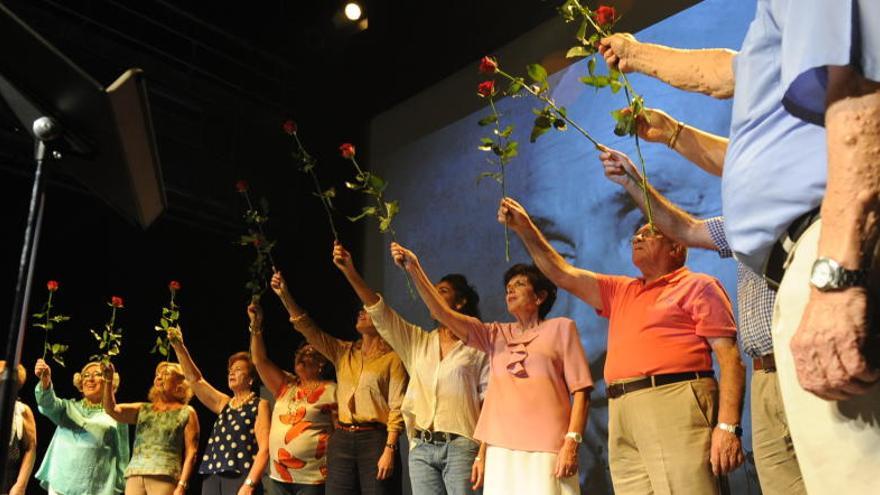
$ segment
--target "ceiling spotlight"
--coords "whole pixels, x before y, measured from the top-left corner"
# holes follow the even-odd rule
[[[350,2],[345,5],[344,9],[344,13],[347,19],[351,21],[356,21],[360,19],[363,13],[362,8],[358,3],[354,2]]]

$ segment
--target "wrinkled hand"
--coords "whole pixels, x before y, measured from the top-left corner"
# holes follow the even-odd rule
[[[497,219],[499,223],[506,224],[508,227],[516,232],[520,232],[525,229],[531,224],[531,220],[527,212],[523,206],[513,199],[505,196],[500,202],[497,214]]]
[[[247,311],[251,326],[259,330],[262,326],[263,318],[263,311],[260,305],[252,303],[248,306]]]
[[[378,469],[377,480],[382,480],[390,478],[394,469],[394,451],[391,449],[386,447],[381,455],[377,464]]]
[[[485,472],[485,459],[481,458],[480,460],[474,460],[472,467],[470,480],[472,484],[472,490],[477,491],[483,484]]]
[[[637,124],[636,128],[638,136],[646,141],[665,144],[668,144],[672,138],[678,126],[678,122],[665,112],[658,109],[644,108],[637,120]],[[630,112],[631,110],[627,108],[622,110],[622,112]]]
[[[823,293],[813,290],[799,326],[790,343],[799,382],[804,389],[826,400],[842,400],[864,394],[872,384],[880,380],[880,370],[873,369],[865,359],[866,349],[876,349],[877,341],[869,342],[868,314],[869,306],[866,290],[857,286],[843,290]]]
[[[606,63],[609,67],[616,68],[622,72],[630,72],[633,70],[631,66],[629,58],[632,53],[633,47],[639,43],[634,36],[628,33],[616,33],[608,37],[600,39],[598,49],[600,53],[605,59]]]
[[[391,256],[397,266],[405,270],[411,265],[418,263],[418,259],[414,253],[395,242],[390,243],[390,250]]]
[[[629,157],[625,154],[619,151],[606,147],[599,153],[599,158],[603,166],[605,176],[611,181],[623,186],[630,184],[634,184],[641,180],[641,176],[636,167]]]
[[[711,438],[710,459],[713,473],[717,476],[726,474],[732,471],[741,465],[745,461],[740,438],[734,434],[716,427],[713,429]]]
[[[51,369],[47,363],[41,358],[38,358],[35,364],[34,371],[34,375],[40,377],[41,382],[47,383],[51,382]]]
[[[554,471],[554,475],[558,478],[566,478],[577,474],[578,466],[578,461],[577,450],[578,444],[569,438],[566,438],[564,443],[557,455],[556,464]]]
[[[337,241],[335,241],[332,253],[332,262],[343,272],[353,269],[353,261],[350,253]]]

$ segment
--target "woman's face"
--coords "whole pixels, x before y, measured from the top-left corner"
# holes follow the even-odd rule
[[[81,386],[83,397],[93,403],[97,403],[102,400],[104,380],[100,365],[96,364],[86,366],[81,373]]]
[[[542,299],[536,294],[532,285],[528,278],[524,275],[516,275],[509,280],[506,287],[506,300],[508,312],[512,315],[529,318],[537,314]]]
[[[228,373],[228,388],[234,392],[250,389],[253,382],[247,362],[242,359],[237,359],[229,366]]]
[[[312,380],[316,379],[320,376],[322,369],[322,360],[317,351],[310,345],[306,345],[296,353],[294,370],[297,377],[301,380]]]
[[[451,309],[458,311],[461,305],[458,300],[455,290],[449,282],[445,281],[442,281],[435,286],[437,291]]]
[[[160,366],[156,371],[154,379],[154,386],[162,392],[163,396],[167,399],[173,399],[175,390],[182,382],[182,377],[173,372],[170,366]]]
[[[377,335],[374,325],[369,315],[366,311],[362,309],[358,313],[356,324],[356,329],[360,334],[365,335]]]

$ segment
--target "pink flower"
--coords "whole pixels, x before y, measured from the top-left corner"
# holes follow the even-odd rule
[[[488,56],[484,56],[480,61],[479,68],[479,72],[487,74],[495,74],[498,70],[498,65],[496,59]]]
[[[49,280],[46,285],[49,292],[54,292],[58,290],[59,288],[59,283],[55,280]]]
[[[295,121],[289,119],[283,122],[282,128],[284,132],[289,135],[293,135],[296,134],[298,129]]]
[[[179,282],[175,280],[171,280],[168,285],[170,290],[175,291],[181,290],[181,286]]]
[[[494,80],[489,80],[481,82],[478,86],[477,92],[479,96],[484,97],[490,97],[495,93]]]
[[[243,180],[238,180],[235,184],[235,186],[236,190],[240,193],[244,193],[248,191],[249,186],[247,181]]]
[[[123,308],[124,306],[124,302],[122,297],[118,296],[113,296],[112,295],[110,305],[116,308]]]
[[[349,143],[345,143],[339,146],[339,150],[342,157],[346,159],[353,159],[355,155],[355,147]]]
[[[615,8],[611,6],[601,5],[596,9],[595,14],[596,19],[597,23],[601,26],[607,26],[613,24],[617,16]]]

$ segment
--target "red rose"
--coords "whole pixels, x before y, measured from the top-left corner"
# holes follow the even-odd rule
[[[478,86],[477,92],[479,96],[484,97],[488,97],[492,96],[495,92],[494,84],[495,84],[494,80],[489,80],[481,82]]]
[[[235,187],[238,192],[241,193],[247,192],[249,187],[248,182],[244,180],[239,180],[235,183]]]
[[[342,157],[346,159],[353,159],[355,155],[355,147],[349,143],[345,143],[339,146],[339,150]]]
[[[497,61],[493,58],[488,56],[484,56],[480,61],[479,70],[480,73],[491,74],[495,74],[498,70],[498,66]]]
[[[291,135],[296,134],[298,129],[295,121],[289,119],[284,122],[282,126],[283,130],[286,134]]]
[[[175,280],[172,280],[168,285],[170,290],[175,291],[180,290],[181,286],[179,282]]]
[[[111,299],[111,306],[115,307],[116,308],[123,308],[124,306],[124,302],[122,297],[116,296],[112,296]]]
[[[59,287],[59,283],[57,281],[53,280],[49,280],[46,285],[49,292],[53,292],[57,291]]]
[[[595,12],[596,22],[601,26],[605,26],[613,24],[613,23],[617,17],[615,7],[602,5],[597,8]]]

